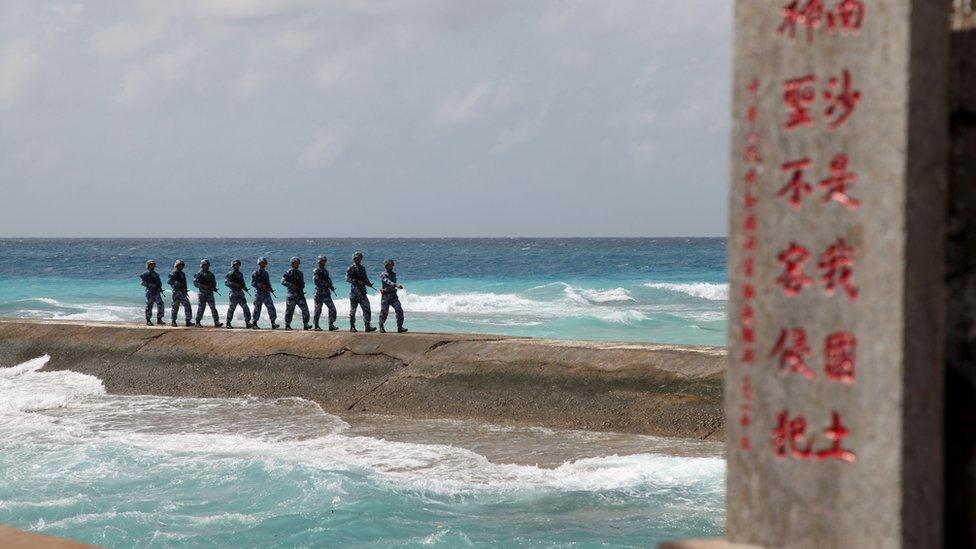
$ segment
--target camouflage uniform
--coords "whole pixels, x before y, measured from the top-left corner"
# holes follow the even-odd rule
[[[382,286],[381,293],[381,310],[379,320],[380,327],[382,327],[387,319],[391,305],[395,312],[397,326],[398,330],[402,330],[404,319],[403,311],[397,293],[397,277],[395,272],[384,271],[381,277],[381,282]]]
[[[347,268],[346,280],[350,285],[350,308],[349,319],[351,328],[355,328],[355,323],[357,306],[361,307],[364,323],[368,326],[371,320],[371,310],[366,290],[366,286],[371,286],[371,282],[368,279],[365,267],[354,263]]]
[[[313,323],[318,328],[321,315],[323,304],[328,308],[328,321],[330,326],[334,324],[337,318],[337,312],[330,293],[334,286],[329,274],[328,270],[323,267],[317,267],[313,273],[313,280],[315,288],[314,301],[314,314]]]
[[[164,313],[164,306],[161,293],[161,281],[159,275],[153,270],[147,270],[140,275],[141,285],[146,288],[145,293],[146,302],[145,313],[146,322],[151,322],[153,306],[155,305],[157,309],[157,322],[162,324]]]
[[[285,316],[285,322],[286,328],[289,327],[294,314],[294,310],[297,304],[302,313],[303,325],[308,327],[310,316],[309,311],[304,293],[305,284],[303,274],[299,269],[293,267],[282,275],[281,284],[288,289]]]
[[[269,319],[273,325],[277,317],[276,309],[271,294],[271,285],[269,275],[265,269],[259,267],[251,276],[251,285],[255,290],[253,320],[253,325],[257,325],[263,305],[267,310]]]
[[[204,314],[205,309],[209,306],[215,324],[219,324],[219,315],[215,305],[214,292],[216,285],[215,275],[210,271],[205,271],[201,270],[194,276],[194,284],[198,289],[198,308],[195,321],[199,324]]]
[[[227,320],[228,328],[233,320],[235,311],[238,306],[242,307],[245,324],[249,326],[251,323],[251,313],[247,303],[244,290],[246,286],[244,282],[244,278],[239,269],[235,267],[225,275],[225,285],[230,289],[229,296],[229,306],[227,314]]]
[[[188,289],[185,271],[174,270],[168,275],[168,283],[172,289],[172,300],[171,321],[175,323],[180,305],[183,305],[185,320],[188,325],[193,317],[190,301],[188,295]]]

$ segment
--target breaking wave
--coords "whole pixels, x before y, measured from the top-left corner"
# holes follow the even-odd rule
[[[724,300],[728,300],[729,286],[726,282],[721,284],[700,282],[698,283],[645,283],[644,287],[680,293],[702,299],[719,301]]]

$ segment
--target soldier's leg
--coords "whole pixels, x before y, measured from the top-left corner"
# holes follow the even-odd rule
[[[240,305],[242,309],[245,321],[246,327],[251,325],[252,316],[245,297],[241,296],[240,299]]]
[[[254,308],[253,319],[253,323],[255,326],[258,322],[260,317],[262,306],[262,296],[257,295],[254,300],[253,306]]]
[[[369,326],[371,319],[371,312],[370,305],[368,297],[364,292],[360,298],[360,305],[362,309],[364,323]]]
[[[178,313],[180,305],[180,301],[179,299],[178,292],[174,291],[172,295],[171,312],[171,322],[176,323]]]
[[[228,308],[226,317],[227,321],[227,325],[230,326],[233,320],[234,313],[238,305],[239,299],[232,294],[229,298]]]
[[[379,317],[379,325],[382,329],[388,317],[389,308],[391,301],[385,294],[381,298],[381,307]]]
[[[323,299],[320,295],[316,294],[313,299],[314,306],[313,323],[315,327],[319,327],[321,314],[323,303]]]
[[[146,300],[145,311],[145,319],[147,323],[151,322],[152,314],[152,310],[153,300],[151,295],[149,291],[146,291],[145,296]]]
[[[351,295],[350,298],[350,307],[349,318],[350,328],[355,328],[356,320],[356,312],[358,305],[358,297]]]
[[[303,326],[308,326],[310,318],[309,310],[305,296],[299,296],[298,301],[298,305],[302,312]]]
[[[397,326],[398,330],[403,329],[404,320],[404,316],[402,306],[398,297],[394,297],[392,301],[392,305],[394,309],[396,317]]]
[[[197,312],[196,314],[195,321],[198,325],[202,319],[206,306],[206,299],[202,292],[198,294]]]
[[[285,324],[286,328],[290,327],[291,322],[293,318],[296,301],[292,296],[288,296],[286,301],[285,320]]]
[[[337,313],[336,308],[330,295],[327,295],[325,301],[327,307],[329,312],[328,317],[330,327],[336,322],[337,317]]]
[[[215,299],[213,295],[211,295],[208,300],[208,302],[212,317],[215,324],[219,324],[219,314],[216,307],[215,303]]]
[[[265,305],[267,310],[269,319],[274,328],[277,317],[277,313],[275,305],[272,297],[269,293],[266,297]]]
[[[192,321],[193,316],[192,313],[191,304],[188,295],[185,293],[181,293],[179,299],[183,305],[185,320],[185,322],[188,326]]]
[[[165,313],[165,308],[161,293],[155,293],[155,301],[157,312],[157,324],[162,324]]]

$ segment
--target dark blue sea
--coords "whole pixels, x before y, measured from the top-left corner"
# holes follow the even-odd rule
[[[551,338],[717,345],[725,345],[727,293],[724,239],[655,238],[651,239],[265,239],[258,240],[198,239],[0,240],[0,316],[138,322],[143,318],[143,293],[137,278],[148,258],[156,259],[164,279],[176,259],[184,259],[192,275],[201,258],[209,258],[218,276],[228,272],[231,259],[242,259],[246,275],[254,270],[257,257],[268,256],[273,280],[276,284],[292,256],[301,256],[308,281],[317,255],[326,255],[339,293],[340,326],[346,327],[348,286],[343,279],[353,251],[362,250],[366,256],[365,265],[377,286],[384,259],[396,259],[399,278],[406,290],[400,294],[409,327],[416,331],[478,332]],[[380,304],[377,292],[369,295],[375,312]],[[224,316],[227,300],[218,296],[218,306]]]

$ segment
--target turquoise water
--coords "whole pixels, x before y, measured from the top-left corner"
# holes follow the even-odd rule
[[[21,365],[0,364],[0,523],[111,547],[347,547],[400,546],[651,547],[663,540],[722,535],[725,466],[718,447],[636,436],[553,431],[445,421],[420,423],[391,418],[374,419],[368,429],[328,414],[313,403],[299,399],[193,399],[108,395],[97,378],[71,372],[40,372],[45,357]],[[562,338],[724,345],[726,320],[725,243],[723,239],[198,240],[0,240],[0,316],[141,322],[143,294],[136,278],[147,258],[156,258],[165,274],[176,257],[194,265],[199,257],[209,257],[222,275],[233,256],[243,259],[248,273],[256,256],[268,255],[275,280],[290,256],[330,255],[332,276],[339,282],[353,250],[362,249],[374,279],[385,256],[397,258],[408,327],[419,330],[479,332]],[[340,326],[349,305],[339,299]]]
[[[406,289],[401,296],[409,327],[415,330],[490,333],[553,338],[720,345],[725,344],[727,290],[724,239],[446,239],[376,240],[326,239],[292,240],[163,239],[159,240],[0,240],[0,316],[120,321],[142,321],[143,295],[137,279],[147,258],[156,259],[164,276],[177,258],[185,259],[192,274],[200,257],[210,258],[218,275],[226,272],[232,257],[243,259],[245,272],[251,273],[256,257],[269,256],[272,279],[276,283],[292,254],[305,258],[304,268],[309,279],[313,258],[322,253],[331,258],[329,267],[339,289],[339,326],[346,327],[348,286],[342,281],[352,251],[365,250],[367,267],[376,283],[384,258],[396,258],[399,277]],[[379,296],[375,292],[369,295],[375,312],[379,307]],[[218,307],[224,315],[227,298],[218,296]],[[278,299],[279,315],[285,305]]]
[[[507,455],[522,455],[522,463],[490,458],[459,445],[402,442],[356,433],[342,420],[301,399],[195,399],[109,396],[97,378],[71,372],[40,372],[45,356],[0,372],[0,523],[112,547],[180,547],[403,546],[650,547],[661,540],[722,534],[724,462],[720,457],[673,456],[651,451],[553,461],[549,446],[614,448],[593,434],[539,430],[527,444],[525,434],[501,427],[484,426]],[[629,437],[625,448],[654,450],[656,442],[649,437]],[[490,454],[490,445],[483,436],[475,446]]]

